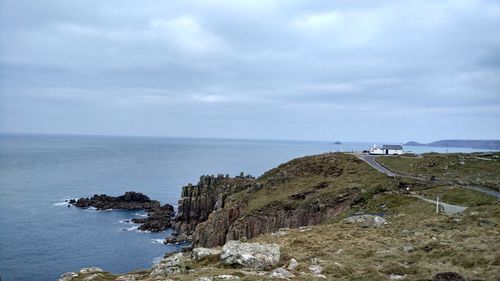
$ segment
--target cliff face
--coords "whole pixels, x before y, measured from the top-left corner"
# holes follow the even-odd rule
[[[189,235],[195,229],[198,224],[207,220],[210,213],[215,210],[224,208],[226,198],[233,194],[249,188],[255,185],[255,178],[248,176],[241,176],[232,178],[222,175],[216,176],[201,176],[199,182],[195,185],[190,184],[183,187],[181,198],[178,207],[178,214],[175,220],[174,229],[179,233],[185,233]]]
[[[192,239],[193,244],[205,247],[214,247],[225,243],[231,240],[238,240],[244,238],[253,238],[260,234],[275,232],[281,228],[297,228],[302,226],[315,225],[329,219],[335,218],[339,214],[348,209],[351,205],[358,197],[357,192],[344,197],[338,198],[327,198],[323,201],[318,201],[310,205],[304,205],[292,210],[289,206],[279,204],[266,207],[258,212],[247,215],[242,215],[242,211],[246,208],[242,205],[230,206],[223,209],[213,212],[208,220],[202,223],[197,226]]]
[[[302,226],[315,225],[334,218],[360,200],[367,191],[388,180],[385,176],[375,172],[365,164],[353,156],[341,154],[325,154],[295,159],[265,173],[262,177],[255,179],[251,177],[203,176],[197,186],[189,185],[183,188],[182,198],[179,202],[179,212],[174,224],[181,238],[176,241],[191,240],[194,245],[208,247],[221,245],[230,240],[245,238],[252,238],[260,234],[274,232],[281,228],[297,228]],[[359,182],[370,182],[374,186],[361,186]]]

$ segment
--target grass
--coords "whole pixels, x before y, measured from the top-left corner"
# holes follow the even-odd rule
[[[495,197],[476,191],[454,186],[438,186],[419,191],[420,194],[430,198],[434,199],[439,195],[440,200],[447,203],[469,207],[495,203],[497,200]]]
[[[318,225],[305,228],[286,230],[284,237],[265,234],[252,238],[248,242],[276,243],[281,245],[281,258],[279,266],[286,265],[292,257],[300,263],[293,280],[315,280],[308,269],[314,258],[323,268],[328,280],[388,280],[390,275],[402,275],[407,280],[423,280],[432,278],[438,272],[455,271],[469,279],[496,280],[500,277],[499,231],[500,205],[496,199],[478,192],[451,186],[434,186],[414,181],[388,178],[352,156],[336,153],[296,159],[269,171],[257,180],[263,187],[255,191],[245,190],[234,195],[228,205],[237,204],[243,207],[241,217],[252,215],[264,216],[277,207],[284,206],[291,209],[305,208],[318,202],[355,193],[357,198],[345,212]],[[473,159],[480,156],[455,154],[457,155],[426,155],[422,158],[414,157],[384,157],[380,159],[408,173],[418,172],[428,175],[441,171],[440,176],[457,176],[462,180],[472,178],[470,174],[479,168],[483,169],[478,177],[482,180],[494,180],[499,177],[496,160]],[[214,260],[196,262],[189,259],[186,264],[189,273],[169,277],[173,280],[186,281],[208,276],[227,274],[239,276],[241,280],[266,280],[261,276],[245,276],[241,269],[225,266]],[[451,216],[436,213],[433,205],[418,199],[401,194],[399,189],[410,184],[413,191],[431,197],[440,195],[444,202],[470,207],[463,214]],[[384,213],[388,223],[381,228],[364,228],[359,225],[344,223],[343,218],[354,212]],[[457,168],[448,163],[464,158],[465,165],[478,167],[448,171]],[[147,272],[141,272],[137,280],[147,280]],[[113,280],[114,276],[105,273],[102,280]],[[291,195],[307,194],[298,200]],[[485,166],[477,160],[489,163],[490,167]],[[447,170],[442,165],[449,165]]]
[[[335,153],[330,153],[312,157],[310,156],[293,160],[270,171],[257,180],[265,187],[250,194],[245,191],[234,196],[234,204],[246,205],[242,215],[246,215],[263,210],[269,207],[279,204],[295,208],[305,205],[320,198],[328,198],[358,191],[362,194],[373,191],[378,188],[394,188],[394,183],[386,176],[376,171],[367,164],[350,155]],[[310,191],[305,200],[297,200],[291,199],[291,195]],[[282,182],[275,179],[288,179]],[[317,188],[322,183],[323,187]]]
[[[495,280],[500,269],[499,264],[500,259],[496,251],[499,247],[497,227],[478,227],[477,223],[478,217],[472,213],[482,210],[479,216],[488,216],[498,223],[500,207],[497,203],[483,206],[479,209],[472,208],[467,214],[461,217],[451,217],[435,214],[432,206],[417,199],[395,194],[385,194],[375,196],[372,207],[375,211],[380,204],[386,204],[388,213],[387,217],[389,224],[382,228],[361,228],[356,225],[349,225],[342,222],[316,226],[309,231],[292,230],[286,235],[279,238],[267,235],[258,236],[254,241],[281,244],[287,254],[287,258],[292,257],[298,260],[300,264],[306,265],[310,263],[311,258],[318,258],[332,280],[387,280],[389,274],[407,275],[407,280],[429,279],[437,272],[454,271],[468,277],[486,280]],[[413,249],[405,252],[404,247]]]
[[[377,161],[383,165],[394,171],[426,178],[433,176],[437,178],[461,184],[476,185],[485,186],[496,190],[500,190],[500,152],[486,154],[478,153],[464,154],[466,153],[452,153],[448,154],[428,153],[424,154],[420,157],[393,156],[389,157],[377,157]]]

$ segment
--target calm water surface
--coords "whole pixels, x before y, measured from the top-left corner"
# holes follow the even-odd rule
[[[20,135],[1,134],[0,139],[0,273],[2,280],[56,280],[61,273],[68,271],[76,271],[83,267],[96,266],[115,273],[123,273],[136,269],[149,267],[166,252],[176,250],[175,246],[170,246],[159,243],[170,232],[152,233],[138,232],[135,224],[126,224],[125,220],[145,214],[133,211],[99,211],[68,208],[62,202],[66,199],[104,193],[116,196],[131,190],[141,192],[161,202],[176,205],[182,186],[190,182],[195,184],[201,174],[224,174],[237,175],[242,171],[256,176],[281,163],[300,156],[340,150],[340,146],[327,142],[273,141],[206,139],[127,137]],[[342,150],[367,150],[374,143],[343,143]],[[408,149],[417,152],[434,150],[444,152],[442,148],[413,147]],[[449,149],[448,151],[474,151],[466,149]]]

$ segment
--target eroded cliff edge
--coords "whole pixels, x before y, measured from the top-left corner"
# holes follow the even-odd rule
[[[190,241],[196,246],[212,247],[222,245],[229,240],[250,239],[260,234],[273,232],[281,228],[297,228],[302,226],[315,225],[335,218],[362,200],[368,194],[381,189],[389,184],[387,177],[375,173],[361,161],[350,155],[335,153],[324,154],[299,158],[285,163],[257,178],[242,175],[232,178],[228,176],[202,176],[197,184],[183,187],[182,197],[179,201],[179,209],[174,225],[178,236],[167,240],[167,242]],[[362,186],[361,182],[370,184]]]

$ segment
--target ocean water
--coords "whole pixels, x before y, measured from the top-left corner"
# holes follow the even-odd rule
[[[27,135],[0,134],[0,275],[3,280],[56,280],[59,275],[67,271],[76,271],[83,267],[97,266],[114,273],[124,273],[136,269],[149,267],[167,252],[177,250],[176,246],[165,245],[158,242],[169,235],[170,230],[159,233],[137,232],[136,225],[124,222],[145,213],[134,211],[100,211],[69,208],[63,203],[65,199],[91,196],[97,193],[117,196],[127,191],[143,192],[151,198],[176,206],[182,185],[197,182],[201,174],[229,174],[233,176],[243,172],[257,176],[283,162],[301,156],[340,150],[340,146],[329,142],[277,141],[171,138],[79,136]],[[368,150],[373,143],[344,142],[342,150]],[[442,148],[409,147],[414,152],[436,151],[445,152]],[[460,151],[475,151],[467,149],[448,149],[449,152]]]

